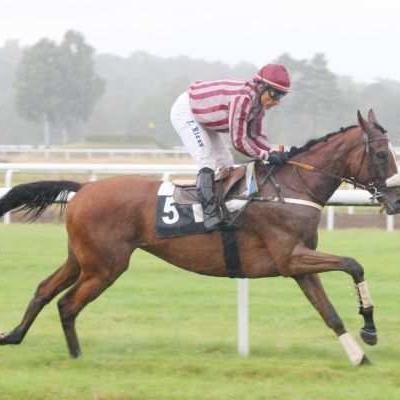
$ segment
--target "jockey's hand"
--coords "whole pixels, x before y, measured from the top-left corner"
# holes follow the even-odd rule
[[[284,152],[274,151],[270,153],[268,158],[267,161],[268,161],[270,165],[275,165],[280,166],[285,164],[289,158],[287,152]]]

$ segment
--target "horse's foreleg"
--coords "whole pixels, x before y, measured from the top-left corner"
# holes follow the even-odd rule
[[[71,285],[77,280],[79,273],[79,268],[78,264],[70,259],[63,265],[39,285],[32,300],[29,304],[26,310],[22,320],[19,325],[10,332],[6,334],[0,334],[0,345],[15,344],[20,344],[37,316],[46,304],[50,302],[56,295]]]
[[[78,338],[75,327],[75,321],[80,311],[90,302],[94,300],[119,277],[121,273],[125,271],[128,265],[115,269],[108,269],[103,267],[101,270],[95,269],[88,273],[83,273],[73,287],[59,300],[58,305],[60,317],[67,344],[71,357],[76,358],[80,356],[81,352]]]
[[[295,277],[295,279],[302,290],[310,302],[319,313],[329,328],[333,330],[339,339],[345,350],[350,360],[353,365],[358,365],[369,362],[363,351],[346,330],[342,321],[327,296],[318,275],[311,274]]]
[[[347,273],[352,276],[359,299],[360,309],[360,313],[364,319],[364,326],[361,330],[360,334],[365,343],[372,345],[377,344],[377,337],[376,330],[373,318],[373,307],[367,284],[364,278],[364,271],[362,266],[354,259],[347,257],[341,257],[315,251],[301,246],[297,246],[288,262],[284,263],[280,266],[281,273],[286,276],[296,277],[301,275],[327,272],[332,271],[342,271]]]

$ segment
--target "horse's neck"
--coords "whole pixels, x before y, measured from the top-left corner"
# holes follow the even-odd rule
[[[355,140],[359,140],[359,134],[356,129],[352,129],[347,132],[338,134],[330,138],[328,142],[322,142],[317,144],[309,150],[298,155],[295,160],[301,163],[313,166],[317,172],[308,172],[300,167],[294,167],[299,169],[298,170],[297,179],[304,181],[298,187],[302,185],[306,194],[325,203],[332,195],[341,184],[341,178],[348,174],[349,162],[354,146]]]

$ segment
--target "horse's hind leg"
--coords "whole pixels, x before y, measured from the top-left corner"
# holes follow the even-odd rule
[[[63,265],[45,280],[41,282],[37,289],[33,298],[29,304],[26,310],[22,320],[17,327],[7,334],[0,334],[0,345],[13,344],[20,344],[34,321],[44,306],[48,303],[58,294],[73,284],[78,278],[80,270],[79,265],[73,256],[71,255]]]
[[[104,261],[107,257],[102,258],[103,261],[98,260],[99,264],[87,266],[82,266],[82,273],[74,286],[59,300],[58,305],[60,317],[70,355],[74,358],[78,358],[81,353],[79,342],[75,328],[75,321],[80,311],[90,302],[94,300],[106,289],[113,284],[118,277],[126,270],[129,264],[129,256],[122,262],[116,262],[117,267],[105,266]]]
[[[284,266],[281,271],[283,275],[293,277],[305,275],[333,271],[340,271],[345,272],[351,276],[355,285],[359,300],[359,314],[361,314],[364,320],[364,326],[361,328],[360,335],[364,342],[370,345],[375,345],[377,342],[377,333],[373,317],[373,306],[367,283],[364,278],[364,269],[356,260],[348,257],[341,257],[312,250],[299,244],[294,250],[289,263]]]
[[[318,275],[313,274],[312,274],[295,277],[295,279],[302,290],[311,303],[319,313],[329,328],[333,330],[339,339],[350,359],[353,365],[358,365],[370,362],[369,361],[363,351],[354,339],[347,333],[343,323],[327,296]]]

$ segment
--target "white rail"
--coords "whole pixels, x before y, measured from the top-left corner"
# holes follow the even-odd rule
[[[70,148],[51,148],[27,146],[0,146],[0,156],[14,155],[28,155],[36,157],[42,156],[47,160],[54,156],[68,160],[78,156],[85,157],[89,160],[96,157],[130,157],[147,157],[154,158],[162,156],[177,158],[188,156],[188,153],[183,149],[154,149],[120,148]]]
[[[65,164],[67,163],[12,163],[0,162],[0,171],[9,171],[29,173],[42,172],[50,173],[55,172],[63,172],[80,173],[95,172],[107,174],[114,173],[126,174],[127,173],[162,174],[166,172],[173,172],[177,174],[194,174],[197,170],[195,164],[133,164],[123,163],[119,164],[81,163]]]

